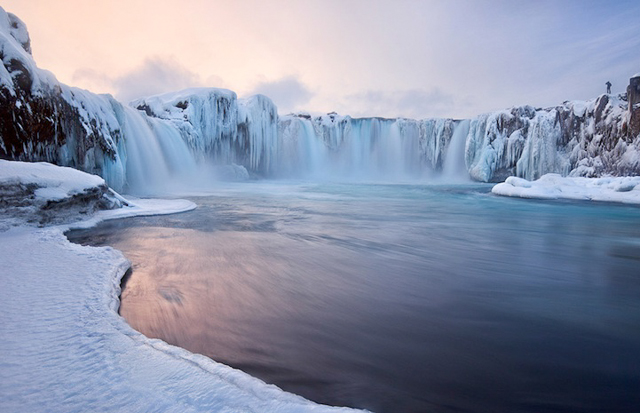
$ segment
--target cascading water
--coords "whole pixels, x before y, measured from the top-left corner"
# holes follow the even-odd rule
[[[469,176],[465,162],[465,149],[467,137],[469,133],[470,124],[470,120],[462,120],[456,125],[444,159],[443,171],[442,175],[445,180],[450,181],[464,181],[469,180]]]
[[[314,118],[307,115],[289,115],[280,119],[278,139],[282,140],[283,150],[278,154],[279,176],[290,177],[307,177],[336,180],[379,181],[403,181],[419,179],[434,175],[442,167],[443,151],[451,137],[454,122],[450,120],[420,121],[405,119],[363,118],[355,119],[331,114]],[[464,130],[460,130],[461,137],[463,146],[466,134]]]
[[[215,89],[194,89],[172,94],[166,94],[133,102],[133,107],[115,108],[127,148],[117,150],[126,169],[126,189],[136,194],[156,194],[169,191],[176,183],[181,190],[209,188],[216,179],[247,179],[250,173],[260,177],[327,180],[400,182],[435,178],[444,167],[446,178],[459,178],[466,175],[463,158],[465,139],[469,131],[469,121],[458,122],[448,119],[425,120],[369,118],[353,118],[333,113],[317,117],[302,114],[278,117],[277,108],[267,97],[258,95],[247,99],[237,100],[233,92]]]
[[[177,178],[187,179],[193,177],[196,167],[195,159],[178,132],[173,126],[161,120],[147,118],[140,112],[132,108],[125,108],[125,119],[123,128],[126,139],[127,160],[126,165],[128,186],[129,191],[138,194],[149,194],[163,191],[169,183]]]

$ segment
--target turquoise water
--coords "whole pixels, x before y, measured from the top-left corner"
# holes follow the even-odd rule
[[[597,412],[633,412],[640,404],[640,208],[619,205],[510,199],[492,196],[488,185],[383,185],[262,182],[222,186],[215,195],[191,198],[200,207],[191,213],[115,221],[69,235],[75,242],[115,246],[134,263],[122,295],[121,315],[137,330],[238,368],[289,391],[322,403],[366,408],[378,412]]]

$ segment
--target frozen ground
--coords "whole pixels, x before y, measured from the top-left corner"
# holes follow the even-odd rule
[[[493,187],[492,192],[497,195],[526,198],[551,199],[566,199],[617,202],[631,204],[640,204],[640,177],[616,177],[598,178],[564,177],[557,174],[547,174],[535,181],[530,181],[515,177],[508,177],[505,182]]]
[[[85,247],[69,243],[63,233],[69,228],[90,226],[102,220],[142,214],[174,213],[195,208],[192,202],[180,200],[135,200],[130,207],[87,213],[86,220],[54,226],[45,226],[37,221],[29,222],[28,215],[47,205],[43,200],[53,194],[60,201],[81,193],[103,193],[95,190],[105,181],[76,171],[39,164],[16,165],[3,162],[0,166],[0,188],[28,188],[33,194],[17,213],[3,201],[0,206],[3,219],[11,221],[0,228],[1,295],[0,332],[0,412],[36,412],[43,411],[70,412],[105,411],[150,412],[185,412],[200,411],[223,412],[319,412],[352,410],[318,405],[202,356],[196,355],[158,340],[151,340],[133,330],[117,313],[119,302],[120,280],[130,264],[121,253],[111,248]]]

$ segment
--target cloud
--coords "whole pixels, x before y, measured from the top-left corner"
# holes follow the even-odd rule
[[[345,108],[352,108],[348,111],[355,116],[374,116],[385,113],[385,116],[413,118],[418,119],[445,116],[455,107],[454,97],[441,91],[437,87],[430,90],[416,89],[389,91],[372,90],[346,96]]]
[[[299,81],[297,77],[290,75],[275,81],[262,82],[257,84],[253,89],[252,94],[262,94],[268,96],[276,105],[280,114],[305,109],[301,106],[308,103],[314,95],[305,84]]]
[[[199,75],[170,57],[153,56],[145,59],[141,65],[122,75],[113,77],[90,69],[81,69],[74,72],[73,81],[85,84],[90,84],[98,89],[109,90],[120,101],[127,102],[136,98],[185,89],[185,88],[202,86],[221,87],[223,83],[221,79],[215,76],[211,76],[205,80]]]

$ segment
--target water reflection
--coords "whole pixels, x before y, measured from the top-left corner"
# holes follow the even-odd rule
[[[201,208],[188,214],[117,221],[71,236],[78,241],[114,245],[135,264],[122,297],[121,314],[139,331],[231,365],[284,388],[323,403],[361,407],[380,412],[526,411],[634,411],[640,403],[640,280],[638,268],[640,253],[640,210],[627,207],[513,200],[491,197],[483,186],[447,187],[360,185],[264,186],[248,192],[242,185],[214,197],[195,199]]]

